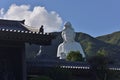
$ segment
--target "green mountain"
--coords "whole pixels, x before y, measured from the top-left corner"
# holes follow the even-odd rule
[[[114,32],[114,33],[102,36],[97,37],[97,39],[98,39],[107,43],[110,43],[111,44],[120,46],[120,31],[116,32]]]
[[[120,52],[120,46],[116,45],[113,45],[100,40],[89,35],[84,33],[77,33],[76,37],[76,41],[80,42],[83,47],[84,51],[89,59],[89,57],[99,54],[100,53],[101,53],[105,55],[109,56],[109,58],[115,61],[119,61],[120,60],[116,57],[119,57],[114,55],[118,55]]]

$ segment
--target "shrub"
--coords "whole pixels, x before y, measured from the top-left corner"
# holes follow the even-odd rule
[[[70,51],[67,56],[66,60],[69,61],[83,61],[82,54],[81,55],[79,51]]]

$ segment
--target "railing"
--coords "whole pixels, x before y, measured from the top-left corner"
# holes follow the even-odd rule
[[[31,68],[34,67],[38,67],[36,68],[43,67],[57,67],[67,69],[82,69],[89,70],[90,69],[90,65],[88,63],[80,62],[76,62],[62,61],[57,60],[55,61],[43,60],[41,61],[29,61],[27,62],[27,66]],[[108,69],[111,70],[115,70],[120,71],[120,65],[108,65]]]

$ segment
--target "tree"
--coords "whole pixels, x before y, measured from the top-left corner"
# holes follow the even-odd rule
[[[108,51],[104,48],[102,48],[98,50],[97,53],[98,56],[107,56],[108,55]]]
[[[90,63],[91,67],[91,71],[94,75],[94,77],[98,80],[107,80],[107,75],[108,69],[107,68],[108,60],[106,56],[99,54],[95,56],[94,56],[87,61]]]
[[[70,51],[67,56],[66,60],[69,61],[83,61],[82,54],[81,55],[79,51]]]

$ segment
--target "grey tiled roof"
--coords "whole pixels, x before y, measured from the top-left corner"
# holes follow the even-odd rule
[[[24,21],[26,20],[21,21],[7,20],[0,19],[0,40],[3,41],[16,41],[20,42],[33,44],[44,45],[50,45],[51,44],[51,40],[54,39],[54,35],[48,34],[50,33],[46,34],[48,33],[42,34],[41,34],[38,32],[33,32],[27,29],[25,26]]]
[[[12,20],[8,20],[0,19],[0,29],[4,29],[15,30],[28,31],[29,31],[24,25],[25,20],[19,21]]]

